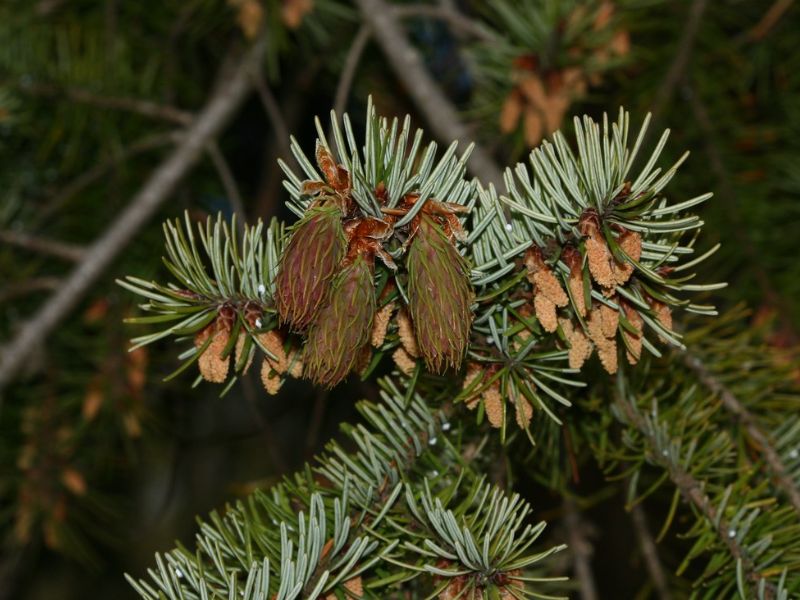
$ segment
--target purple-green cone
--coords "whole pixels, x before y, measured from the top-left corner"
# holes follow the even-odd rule
[[[282,255],[276,279],[275,303],[281,322],[288,323],[296,330],[304,330],[311,324],[320,307],[326,299],[331,279],[337,271],[344,256],[347,245],[342,225],[342,211],[337,207],[320,206],[310,209],[296,226]]]
[[[341,382],[357,364],[361,349],[368,343],[371,335],[376,306],[372,269],[365,258],[359,256],[337,274],[332,283],[330,296],[318,313],[309,330],[305,348],[305,374],[316,383],[330,388]]]
[[[408,292],[409,308],[419,349],[429,370],[435,373],[441,373],[448,367],[459,368],[466,351],[473,317],[471,310],[473,295],[467,263],[437,224],[428,215],[423,215],[418,229],[408,252],[406,263],[409,275]]]

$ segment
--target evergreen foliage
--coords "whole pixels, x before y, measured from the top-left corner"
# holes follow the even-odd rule
[[[51,596],[49,570],[82,580],[79,593],[161,599],[501,598],[626,597],[786,600],[800,595],[800,399],[797,359],[798,273],[793,246],[798,187],[796,5],[780,0],[771,3],[619,1],[192,0],[184,3],[15,0],[0,6],[0,331],[0,534],[0,598]],[[105,238],[137,204],[149,204],[125,242],[107,244]],[[197,521],[191,542],[180,520],[224,505]],[[129,574],[101,589],[101,571]],[[155,213],[163,228],[141,226]]]

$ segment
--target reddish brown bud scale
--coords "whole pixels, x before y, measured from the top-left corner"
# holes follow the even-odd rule
[[[299,223],[295,226],[289,242],[282,255],[276,279],[275,304],[282,323],[290,323],[295,330],[304,330],[309,326],[326,297],[330,286],[330,280],[337,271],[344,256],[347,245],[342,224],[342,212],[338,207],[322,206],[310,209]]]
[[[449,366],[459,368],[467,348],[472,318],[471,306],[473,295],[467,263],[434,220],[428,215],[423,214],[416,234],[408,252],[406,263],[409,276],[408,292],[410,313],[413,323],[418,347],[430,372],[440,373]]]
[[[361,350],[370,340],[376,308],[372,269],[366,258],[359,256],[351,263],[343,267],[333,280],[329,299],[319,311],[309,330],[305,351],[305,375],[317,384],[332,387],[343,380],[357,364]]]

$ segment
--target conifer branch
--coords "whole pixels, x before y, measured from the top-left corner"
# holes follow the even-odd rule
[[[736,570],[750,586],[749,593],[742,589],[742,579],[738,578],[739,591],[745,598],[751,594],[761,600],[773,600],[780,597],[778,588],[761,574],[754,560],[740,542],[740,533],[713,501],[706,492],[707,482],[703,482],[694,477],[691,472],[684,467],[685,461],[679,459],[668,445],[672,442],[659,430],[662,426],[655,411],[649,416],[645,416],[627,395],[625,391],[622,376],[618,375],[617,380],[618,388],[614,395],[614,403],[624,423],[634,428],[644,439],[649,460],[665,469],[670,479],[686,502],[690,504],[702,517],[707,526],[716,534],[717,544],[725,548],[737,566]],[[736,515],[741,518],[741,512]]]
[[[713,393],[719,397],[724,407],[734,415],[762,455],[774,478],[776,487],[785,494],[796,511],[800,514],[800,489],[795,482],[789,475],[789,470],[782,460],[771,439],[762,429],[756,418],[728,387],[718,380],[706,366],[700,358],[689,352],[684,352],[683,359],[685,363],[696,375],[699,381]]]
[[[329,598],[336,592],[367,598],[379,597],[372,589],[396,589],[401,584],[426,593],[435,587],[441,592],[508,593],[518,598],[541,597],[542,587],[564,579],[538,576],[542,564],[563,545],[539,552],[532,547],[545,527],[526,522],[531,509],[518,495],[508,496],[486,484],[461,458],[457,439],[448,439],[450,426],[442,412],[433,412],[413,389],[404,390],[390,380],[383,380],[380,404],[360,402],[358,408],[368,424],[343,427],[356,450],[349,452],[333,441],[311,467],[265,492],[260,492],[202,524],[195,553],[181,547],[157,559],[158,568],[149,570],[147,580],[128,579],[143,598],[241,597],[247,600],[281,600]],[[459,470],[455,484],[440,485],[438,474]],[[401,567],[388,577],[380,566]]]
[[[461,120],[454,106],[428,72],[425,67],[418,51],[411,45],[389,6],[382,0],[356,0],[365,22],[369,23],[375,33],[375,38],[400,81],[404,84],[406,91],[424,115],[436,137],[448,144],[455,140],[466,140],[471,138],[470,132]],[[486,185],[493,184],[500,188],[502,181],[502,175],[491,156],[484,148],[476,146],[468,162],[470,171]]]
[[[261,39],[240,59],[238,67],[230,73],[229,78],[216,87],[215,92],[188,128],[180,144],[153,173],[120,216],[87,250],[87,258],[68,276],[63,285],[37,312],[4,347],[0,364],[0,393],[18,373],[22,363],[28,359],[31,352],[74,307],[91,284],[96,280],[134,236],[201,156],[208,142],[216,136],[250,91],[250,69],[262,59],[265,48],[265,40]]]

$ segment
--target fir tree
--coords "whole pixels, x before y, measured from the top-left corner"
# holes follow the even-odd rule
[[[60,553],[78,560],[68,570],[95,573],[110,560],[124,593],[146,599],[516,598],[611,597],[788,599],[800,594],[800,430],[795,343],[797,269],[789,256],[797,148],[791,23],[798,11],[781,0],[771,6],[610,1],[404,3],[385,0],[203,0],[182,4],[48,1],[0,7],[0,122],[5,190],[0,219],[4,350],[0,367],[3,550],[0,598],[50,593],[37,578]],[[174,501],[194,448],[212,448],[231,427],[197,427],[214,420],[246,424],[232,436],[261,440],[197,480],[210,482],[195,503]],[[175,545],[157,534],[149,568],[132,556],[130,528],[183,536]],[[191,533],[163,524],[167,509],[187,517],[216,507]],[[137,521],[124,494],[163,498]],[[158,446],[173,445],[170,484],[152,484],[168,463]],[[770,143],[772,160],[756,152]],[[162,217],[161,233],[146,224]],[[740,301],[756,304],[754,318]]]

